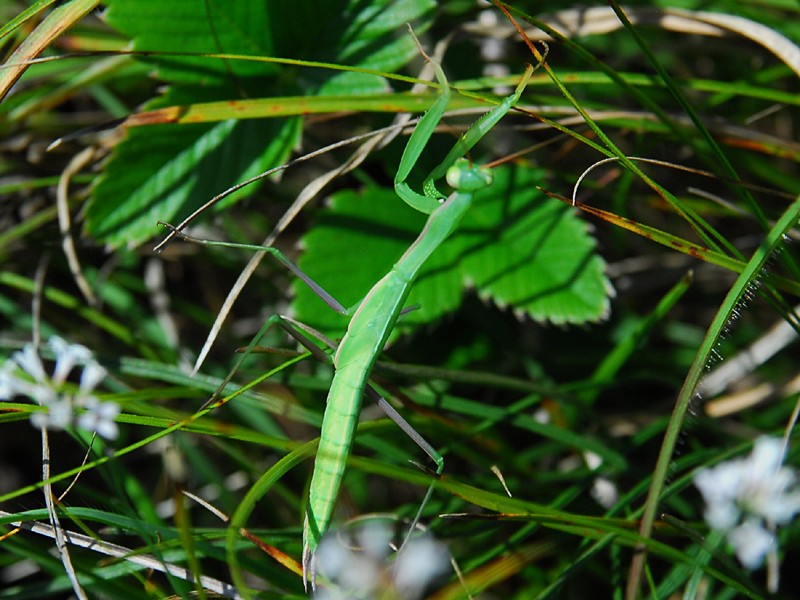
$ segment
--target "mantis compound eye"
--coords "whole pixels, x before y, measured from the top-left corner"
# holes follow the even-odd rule
[[[481,167],[472,167],[466,159],[459,159],[447,170],[446,177],[447,183],[455,189],[462,192],[468,192],[475,191],[490,186],[493,181],[493,176],[489,170]]]

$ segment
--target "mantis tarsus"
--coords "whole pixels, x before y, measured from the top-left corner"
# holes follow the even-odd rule
[[[244,247],[271,253],[307,284],[334,309],[352,318],[334,356],[335,374],[329,391],[311,484],[303,534],[303,580],[314,582],[314,555],[322,537],[328,529],[350,451],[363,397],[371,371],[397,320],[419,271],[434,251],[450,236],[472,204],[474,193],[492,184],[492,175],[488,169],[472,166],[463,157],[518,101],[532,74],[534,67],[528,66],[514,92],[476,122],[462,135],[444,159],[425,179],[422,194],[413,191],[406,182],[445,111],[451,92],[442,68],[426,56],[433,66],[441,89],[440,96],[415,127],[404,150],[395,180],[395,191],[406,203],[429,216],[422,232],[389,272],[377,282],[351,313],[274,248],[210,242],[215,245]],[[455,191],[446,197],[436,190],[435,182],[443,177]],[[443,458],[430,454],[437,465],[437,474],[442,472]]]

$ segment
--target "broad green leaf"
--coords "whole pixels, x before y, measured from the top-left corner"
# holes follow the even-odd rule
[[[148,102],[148,108],[260,97],[269,105],[273,96],[308,94],[360,94],[386,91],[387,83],[381,77],[275,65],[251,61],[194,56],[177,56],[168,53],[276,56],[306,60],[320,59],[394,72],[417,53],[411,38],[402,28],[411,20],[421,32],[429,26],[435,4],[429,0],[406,0],[365,3],[346,1],[323,3],[300,0],[290,3],[249,0],[233,3],[216,0],[178,0],[174,2],[147,0],[110,0],[106,18],[111,25],[132,38],[134,49],[153,53],[142,59],[155,66],[155,75],[171,85],[163,95]],[[125,139],[116,147],[87,205],[86,232],[111,246],[139,244],[157,233],[156,220],[178,221],[218,193],[251,176],[285,162],[299,142],[300,120],[287,121],[260,120],[221,122],[212,126],[149,126],[140,131],[129,131]],[[258,187],[254,185],[243,189],[235,198],[246,197]]]
[[[419,275],[407,304],[420,306],[401,320],[398,327],[409,328],[432,322],[458,309],[464,294],[475,293],[502,308],[512,309],[518,316],[560,324],[598,321],[608,315],[611,287],[604,273],[605,262],[595,253],[595,243],[584,222],[577,218],[572,208],[547,197],[534,187],[543,179],[541,171],[518,168],[495,169],[495,184],[477,194],[474,204],[455,233],[434,254]],[[346,306],[355,305],[401,256],[423,229],[426,217],[405,205],[391,190],[370,189],[362,193],[344,191],[332,196],[330,210],[322,213],[302,242],[305,249],[300,263],[302,268]],[[294,309],[299,320],[340,337],[348,323],[322,304],[300,281],[295,286]]]
[[[311,61],[317,60],[393,72],[419,53],[405,29],[406,23],[412,23],[419,34],[429,27],[436,3],[431,0],[381,0],[365,4],[354,0],[274,2],[259,0],[243,0],[233,3],[223,0],[177,0],[170,2],[158,2],[154,0],[110,0],[106,18],[110,25],[132,38],[135,50],[153,52],[145,60],[157,67],[156,76],[165,81],[207,89],[224,88],[219,98],[236,98],[243,90],[251,97],[264,97],[273,83],[264,80],[278,72],[278,66],[242,60],[158,54],[171,52],[283,57]],[[289,70],[289,77],[284,76],[280,84],[286,90],[318,92],[324,83],[326,94],[382,91],[386,84],[380,77],[362,75],[354,77],[361,83],[354,87],[343,83],[354,78],[351,73],[338,74],[316,70],[305,70],[299,73]]]
[[[406,23],[413,23],[418,34],[427,30],[431,20],[418,20],[431,13],[436,6],[436,2],[416,1],[412,2],[381,2],[368,6],[350,2],[351,17],[343,25],[347,27],[340,39],[349,41],[342,48],[335,62],[339,62],[382,71],[395,71],[420,54],[411,36],[404,31]],[[381,78],[357,73],[338,73],[321,87],[320,94],[364,94],[385,91],[386,84]],[[321,60],[329,60],[331,55],[317,50],[316,55]],[[343,15],[335,10],[330,18],[342,20]],[[353,11],[357,6],[359,12]]]
[[[228,88],[229,97],[234,97],[243,90],[247,93],[257,92],[257,80],[275,74],[276,67],[251,62],[214,59],[202,57],[158,55],[165,52],[270,55],[275,51],[272,37],[269,33],[273,27],[266,3],[250,1],[240,2],[223,2],[219,0],[176,0],[168,2],[155,2],[151,0],[113,0],[108,3],[106,22],[133,40],[133,50],[153,52],[153,56],[143,59],[157,67],[154,76],[163,81],[214,89]]]
[[[168,125],[131,129],[124,143],[117,147],[113,160],[109,162],[93,194],[93,200],[87,209],[86,226],[89,233],[112,246],[135,245],[162,233],[157,226],[157,221],[175,222],[230,186],[232,182],[247,179],[285,160],[289,149],[299,135],[300,119],[240,122],[231,120],[212,125],[178,126]],[[225,200],[227,205],[250,191],[242,190]]]

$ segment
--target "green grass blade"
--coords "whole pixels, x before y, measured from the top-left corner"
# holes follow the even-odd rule
[[[743,296],[760,274],[765,264],[772,254],[784,240],[787,233],[796,226],[800,217],[800,199],[797,199],[782,215],[736,280],[715,316],[698,351],[681,389],[662,444],[642,519],[640,534],[644,540],[650,537],[670,464],[678,437],[683,427],[684,419],[707,363],[725,327],[730,321]],[[637,589],[644,564],[644,554],[637,556],[632,563],[629,590]]]

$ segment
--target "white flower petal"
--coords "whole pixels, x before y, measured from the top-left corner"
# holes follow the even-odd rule
[[[386,523],[375,521],[370,521],[356,531],[356,538],[359,548],[370,557],[378,561],[383,561],[389,554],[391,550],[391,542],[393,535],[392,531]]]
[[[96,431],[98,435],[107,439],[116,439],[118,435],[118,427],[115,420],[120,411],[119,405],[112,401],[102,402],[95,397],[89,396],[83,399],[83,403],[85,410],[78,418],[77,423],[77,427],[88,431]]]
[[[109,419],[113,420],[119,415],[121,411],[121,407],[116,402],[108,401],[103,401],[100,405],[97,411],[102,419]]]
[[[735,460],[730,462],[722,463],[711,469],[704,469],[696,473],[693,478],[693,482],[700,491],[707,503],[732,502],[736,497],[741,486],[741,470]]]
[[[741,516],[741,512],[735,504],[731,502],[729,503],[720,503],[708,504],[703,516],[710,528],[717,530],[726,531],[732,529],[739,521]]]
[[[765,519],[772,524],[786,524],[800,512],[800,491],[796,474],[791,468],[781,466],[783,455],[783,443],[780,439],[763,436],[755,441],[753,450],[748,457],[723,463],[712,469],[705,469],[695,475],[694,482],[703,495],[707,505],[705,515],[707,521],[712,528],[727,530],[733,528],[743,515],[749,515],[758,519]]]
[[[100,382],[104,379],[107,373],[106,369],[94,361],[90,360],[84,367],[81,375],[80,388],[82,394],[88,394],[95,389]]]
[[[12,400],[19,392],[19,378],[15,373],[18,367],[17,363],[10,359],[5,361],[0,369],[0,401]]]
[[[60,401],[60,397],[53,389],[50,385],[44,384],[28,384],[25,393],[28,397],[36,402],[39,406],[50,406],[56,404]]]
[[[382,582],[382,577],[383,571],[381,563],[373,560],[366,554],[359,552],[352,552],[349,563],[347,568],[340,572],[337,582],[343,590],[351,592],[351,597],[356,597],[360,598],[378,590]]]
[[[789,494],[784,494],[779,497],[774,499],[768,506],[762,508],[760,515],[768,522],[777,525],[785,525],[792,521],[797,514],[800,513],[800,490]]]
[[[763,528],[759,522],[749,519],[726,535],[728,541],[733,547],[740,562],[746,569],[753,570],[762,565],[765,557],[775,543],[775,536]]]
[[[340,572],[347,568],[350,553],[348,549],[344,547],[335,535],[329,534],[323,537],[317,549],[315,558],[317,570],[320,574],[329,579],[336,580]]]
[[[782,465],[784,445],[782,439],[763,436],[756,441],[751,455],[746,462],[741,489],[739,493],[739,502],[742,510],[757,517],[765,519],[774,524],[788,523],[800,510],[800,498],[798,498],[797,477],[793,470]]]
[[[115,440],[118,436],[119,431],[118,426],[116,422],[103,419],[99,422],[96,430],[98,435],[102,437],[107,440]]]
[[[63,397],[56,401],[49,404],[49,409],[50,421],[52,426],[58,429],[65,429],[71,424],[74,414],[71,400],[67,397]]]
[[[319,600],[330,600],[342,598],[358,598],[365,599],[389,597],[414,600],[422,594],[432,581],[448,568],[450,558],[445,546],[428,534],[409,541],[398,555],[394,566],[386,561],[386,554],[392,538],[392,530],[383,523],[372,522],[359,529],[355,529],[354,540],[348,536],[329,534],[322,539],[316,554],[317,570],[333,583],[325,592],[319,591],[314,596]]]
[[[753,477],[757,479],[768,477],[777,470],[781,466],[783,458],[783,444],[782,439],[765,436],[760,436],[754,443],[753,449],[747,463],[753,474]]]
[[[48,429],[49,419],[48,413],[41,412],[37,412],[30,415],[30,421],[33,426],[38,429]]]
[[[39,429],[56,430],[63,430],[71,425],[73,414],[73,410],[71,400],[66,397],[59,397],[47,403],[48,412],[32,414],[30,419],[32,424]]]
[[[432,581],[447,571],[450,563],[449,553],[444,545],[437,541],[431,536],[427,534],[419,538],[410,540],[402,550],[398,556],[394,574],[394,584],[405,600],[413,600],[421,596]]]
[[[373,561],[355,548],[349,536],[329,533],[322,540],[318,548],[316,556],[316,563],[318,571],[338,586],[340,592],[347,594],[342,597],[350,597],[358,592],[362,594],[371,592],[376,584],[375,572],[380,569]]]
[[[736,500],[741,484],[740,469],[736,461],[722,463],[711,469],[704,469],[696,473],[693,478],[693,482],[702,494],[706,504],[705,518],[710,527],[721,530],[728,530],[738,522],[740,513]]]
[[[83,364],[91,360],[92,354],[90,350],[84,346],[77,344],[69,344],[64,340],[58,336],[54,336],[49,339],[49,344],[56,357],[56,363],[53,375],[53,380],[56,386],[62,385],[68,376],[72,369],[77,364]]]
[[[616,484],[607,477],[602,476],[596,478],[593,483],[590,493],[593,499],[602,507],[609,510],[619,499],[619,493]]]
[[[26,344],[21,351],[14,353],[12,359],[37,382],[42,383],[47,382],[47,377],[41,359],[32,344]]]
[[[585,451],[583,454],[585,463],[589,470],[594,470],[598,468],[602,465],[602,460],[601,456],[594,452],[590,451]]]

